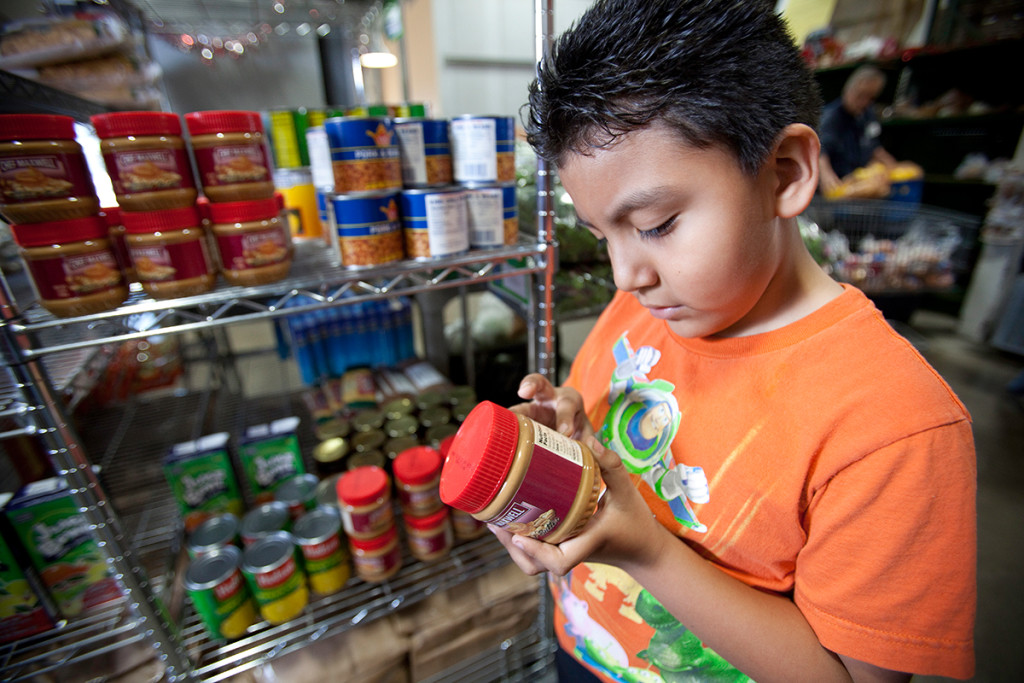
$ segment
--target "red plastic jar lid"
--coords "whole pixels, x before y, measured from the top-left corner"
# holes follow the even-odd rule
[[[113,206],[115,207],[105,207],[101,208],[101,212],[108,226],[111,227],[123,226],[121,211],[119,207]]]
[[[429,446],[415,446],[400,453],[393,462],[392,467],[396,480],[404,484],[413,485],[423,484],[431,481],[439,474],[442,464],[442,457],[437,450]]]
[[[258,112],[246,111],[214,110],[186,113],[185,119],[190,135],[198,135],[228,132],[258,132],[262,133],[263,129],[261,116]]]
[[[403,519],[408,526],[414,529],[424,531],[433,529],[443,524],[449,513],[447,508],[443,507],[438,510],[425,516],[417,516],[403,515]]]
[[[392,527],[380,535],[369,538],[361,538],[349,537],[349,541],[352,547],[363,550],[371,551],[385,547],[396,539],[397,535],[396,527]]]
[[[211,222],[216,224],[233,223],[242,223],[269,219],[280,215],[277,203],[273,198],[247,201],[231,202],[210,202],[207,206],[208,214]]]
[[[141,234],[200,227],[201,223],[198,212],[193,206],[159,211],[139,212],[122,212],[121,217],[127,233],[136,234]]]
[[[96,131],[98,137],[105,138],[152,135],[167,135],[180,136],[182,131],[180,121],[176,114],[164,112],[150,112],[118,112],[94,115],[90,119]]]
[[[4,140],[53,139],[75,139],[74,119],[68,116],[36,114],[12,114],[10,115],[0,115],[0,139]]]
[[[22,247],[32,247],[71,243],[108,237],[108,227],[106,222],[101,216],[89,216],[74,219],[30,224],[15,224],[10,226],[15,242]]]
[[[449,450],[443,467],[439,490],[442,501],[448,505],[470,513],[479,512],[491,502],[503,484],[514,459],[519,437],[519,423],[514,413],[489,401],[483,401],[472,409],[459,429]]]
[[[341,476],[336,485],[336,489],[339,500],[344,504],[357,507],[370,504],[381,498],[385,493],[389,485],[387,473],[380,467],[375,465],[364,465],[350,470]]]

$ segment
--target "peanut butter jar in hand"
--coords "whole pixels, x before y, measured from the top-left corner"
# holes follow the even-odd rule
[[[487,400],[473,408],[456,434],[448,450],[441,474],[440,497],[445,504],[471,514],[474,518],[509,531],[557,544],[579,533],[596,510],[601,488],[600,471],[588,446]]]

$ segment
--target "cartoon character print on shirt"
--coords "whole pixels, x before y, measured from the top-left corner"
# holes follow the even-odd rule
[[[677,433],[681,418],[678,404],[673,394],[674,385],[663,379],[649,379],[648,375],[661,358],[661,351],[649,346],[642,346],[634,352],[624,333],[612,349],[617,364],[611,378],[608,399],[610,407],[599,433],[599,438],[604,445],[619,454],[628,471],[640,476],[657,495],[668,504],[676,520],[686,528],[703,533],[708,529],[697,518],[690,503],[707,503],[710,497],[707,479],[702,468],[676,464],[671,453],[670,446]]]

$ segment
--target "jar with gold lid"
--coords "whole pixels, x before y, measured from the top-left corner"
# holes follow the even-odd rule
[[[91,120],[98,136],[105,165],[119,206],[126,211],[150,211],[193,206],[198,196],[178,114],[148,111],[127,111],[92,115]]]
[[[93,216],[98,213],[100,206],[82,148],[75,138],[74,120],[68,116],[29,114],[0,115],[0,213],[12,224],[24,224],[57,221]]]

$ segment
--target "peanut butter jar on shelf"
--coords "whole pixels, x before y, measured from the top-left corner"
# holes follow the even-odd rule
[[[25,224],[65,220],[95,216],[100,208],[90,173],[81,147],[75,138],[74,121],[71,117],[55,115],[13,114],[0,116],[0,212],[10,223]]]
[[[277,203],[273,198],[241,202],[209,203],[207,207],[210,219],[212,233],[216,242],[221,270],[224,277],[231,284],[247,286],[276,282],[287,276],[291,267],[293,250],[290,235],[290,228],[281,218]]]
[[[127,299],[128,291],[111,245],[105,220],[96,216],[68,220],[29,224],[13,224],[10,231],[19,247],[41,306],[54,315],[60,317],[86,315],[116,308]]]
[[[199,195],[193,179],[187,147],[183,138],[180,120],[176,114],[163,112],[141,111],[137,112],[116,112],[92,116],[91,121],[100,140],[100,147],[119,207],[129,211],[149,211],[192,206]]]
[[[232,202],[274,198],[274,189],[271,165],[264,138],[262,120],[259,112],[245,111],[201,111],[184,114],[203,192],[211,202]]]
[[[163,299],[197,295],[211,290],[217,278],[198,211],[193,207],[151,212],[121,212],[126,232],[126,242],[134,272],[144,291],[154,298]]]

